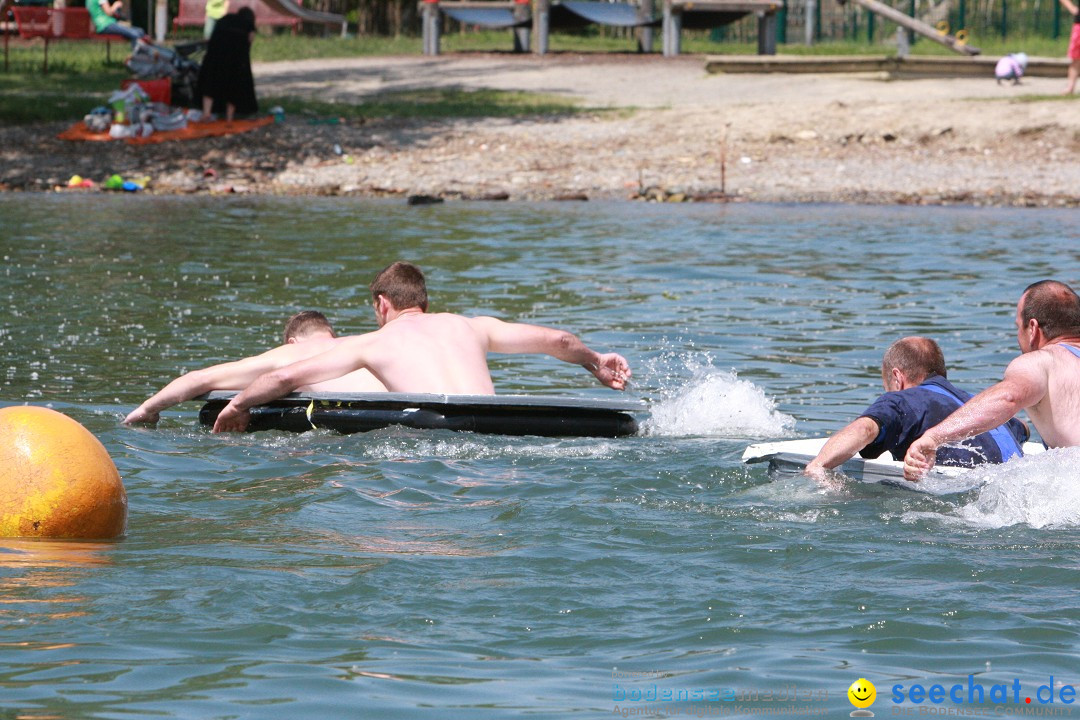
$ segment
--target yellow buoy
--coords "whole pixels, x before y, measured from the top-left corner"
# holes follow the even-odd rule
[[[36,406],[14,406],[0,409],[0,537],[93,538],[112,538],[124,533],[127,511],[127,498],[120,476],[109,454],[97,438],[78,422],[56,411]]]

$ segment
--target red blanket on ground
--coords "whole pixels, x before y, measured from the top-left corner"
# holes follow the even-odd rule
[[[268,116],[249,120],[235,120],[230,123],[224,120],[202,123],[191,123],[185,128],[180,130],[158,131],[147,137],[133,138],[118,138],[130,144],[150,144],[178,140],[189,140],[199,138],[221,136],[246,132],[274,123],[274,117]],[[96,133],[89,130],[84,123],[80,121],[58,135],[59,139],[74,141],[116,141],[107,133]]]

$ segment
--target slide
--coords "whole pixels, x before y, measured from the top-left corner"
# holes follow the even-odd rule
[[[345,17],[342,15],[306,9],[292,0],[260,0],[267,6],[279,12],[296,17],[304,22],[334,26],[340,26],[342,38],[346,35],[347,26]]]
[[[496,8],[456,8],[451,6],[441,5],[440,10],[449,17],[464,24],[490,28],[500,28],[527,27],[531,26],[531,17],[519,19],[514,16],[514,10],[508,7]]]
[[[563,0],[562,5],[573,13],[582,17],[593,23],[610,26],[621,27],[633,27],[650,26],[659,24],[659,19],[649,18],[643,19],[639,14],[637,7],[626,3],[606,2],[599,2],[588,0]]]

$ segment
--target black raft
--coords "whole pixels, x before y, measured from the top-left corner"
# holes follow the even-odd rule
[[[325,393],[291,394],[268,404],[252,408],[249,431],[274,430],[302,432],[314,429],[329,429],[348,434],[399,425],[421,429],[443,429],[491,434],[560,437],[620,437],[634,434],[639,426],[630,411],[645,411],[645,403],[637,400],[600,400],[537,396],[505,395],[498,396],[396,393],[329,394]],[[213,425],[219,413],[236,393],[216,391],[203,396],[206,401],[198,416],[203,425]]]

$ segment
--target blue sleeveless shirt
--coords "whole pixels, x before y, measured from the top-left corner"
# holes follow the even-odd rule
[[[879,434],[860,454],[866,458],[876,458],[888,450],[896,460],[902,460],[911,444],[928,430],[941,422],[971,398],[971,394],[957,388],[942,377],[937,375],[929,377],[919,386],[900,391],[884,393],[861,415],[872,419],[879,425]],[[1000,463],[1012,457],[1022,455],[1021,447],[1030,435],[1025,424],[1014,418],[999,427],[966,440],[939,448],[936,463],[947,466],[972,466],[984,463]]]

